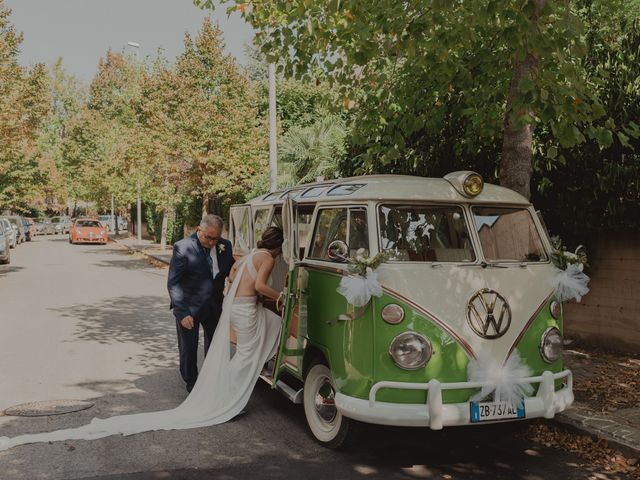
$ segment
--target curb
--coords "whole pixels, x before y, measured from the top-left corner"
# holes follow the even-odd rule
[[[168,266],[170,263],[168,260],[147,252],[143,249],[137,248],[134,246],[129,245],[119,241],[118,239],[113,238],[112,241],[117,244],[122,246],[130,251],[139,253],[149,258],[160,262]]]
[[[553,420],[563,427],[567,427],[571,431],[604,440],[608,443],[609,447],[620,452],[624,455],[630,458],[640,458],[640,444],[629,440],[630,436],[639,436],[640,432],[632,428],[619,424],[613,420],[600,417],[590,416],[580,413],[574,409],[555,415]]]

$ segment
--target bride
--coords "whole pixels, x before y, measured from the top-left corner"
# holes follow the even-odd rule
[[[12,438],[0,437],[0,451],[22,444],[80,439],[89,440],[117,434],[129,435],[154,430],[184,429],[208,426],[227,422],[240,413],[248,402],[264,363],[275,354],[280,326],[280,317],[263,307],[258,301],[258,293],[280,303],[281,295],[267,284],[274,266],[274,259],[282,252],[283,232],[279,227],[269,227],[263,234],[257,248],[234,265],[229,277],[231,284],[223,303],[223,310],[208,353],[197,381],[192,391],[182,404],[172,410],[117,416],[104,419],[95,418],[88,424],[80,427],[44,433],[20,435]],[[230,328],[234,329],[237,339],[235,353],[231,353],[230,338]]]

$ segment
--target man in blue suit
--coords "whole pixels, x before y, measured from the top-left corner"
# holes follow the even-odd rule
[[[199,325],[203,326],[205,341],[205,356],[209,347],[222,310],[224,283],[234,262],[231,243],[221,237],[224,221],[217,215],[206,215],[202,220],[196,233],[175,243],[168,276],[168,289],[171,301],[170,307],[176,319],[176,323],[180,358],[180,373],[186,384],[187,391],[191,391],[198,375],[197,362],[197,353],[199,337]]]

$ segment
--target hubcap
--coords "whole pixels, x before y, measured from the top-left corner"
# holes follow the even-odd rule
[[[317,413],[321,419],[329,423],[336,419],[337,411],[335,404],[335,391],[328,378],[320,378],[318,391],[315,396],[315,405]]]

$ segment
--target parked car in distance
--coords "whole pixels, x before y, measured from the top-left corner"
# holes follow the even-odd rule
[[[3,226],[6,233],[9,237],[10,241],[10,248],[14,248],[17,244],[17,231],[13,227],[13,226],[6,217],[0,217],[0,222]]]
[[[31,217],[24,217],[27,223],[29,231],[29,240],[30,240],[38,234],[35,223],[34,219]]]
[[[71,226],[71,221],[70,217],[66,216],[56,216],[51,218],[51,222],[54,228],[54,233],[58,234],[62,234],[69,233]]]
[[[20,244],[26,241],[26,234],[24,226],[22,222],[22,218],[18,216],[13,215],[6,217],[12,225],[16,231],[16,235],[17,243]]]
[[[54,227],[49,218],[40,218],[35,220],[36,230],[38,235],[46,235],[55,233]]]
[[[106,244],[108,240],[107,229],[97,218],[77,218],[70,229],[69,238],[70,244],[87,243],[93,243]]]
[[[10,264],[10,250],[11,246],[10,243],[11,233],[7,231],[5,226],[3,222],[0,222],[0,264]]]
[[[25,240],[29,243],[32,239],[32,232],[30,228],[30,225],[26,217],[20,216],[20,220],[22,224],[22,228],[25,235]]]
[[[109,232],[115,232],[117,227],[118,232],[126,231],[128,226],[127,221],[124,217],[120,216],[113,216],[109,214],[105,214],[103,215],[99,215],[98,218],[102,224],[106,226]],[[116,223],[116,217],[117,219],[117,226]]]
[[[105,214],[107,215],[99,215],[98,218],[101,223],[106,227],[108,232],[112,232],[115,231],[115,223],[114,219],[111,215]]]

